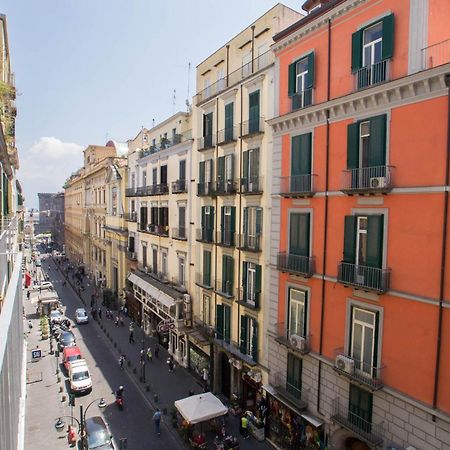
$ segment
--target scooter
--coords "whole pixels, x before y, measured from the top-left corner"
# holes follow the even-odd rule
[[[123,396],[120,396],[116,395],[116,398],[115,402],[120,410],[123,410],[124,405],[124,401]]]

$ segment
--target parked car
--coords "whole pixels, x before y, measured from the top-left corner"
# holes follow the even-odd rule
[[[63,316],[61,312],[57,309],[50,311],[50,320],[52,323],[56,323],[60,324],[63,319]]]
[[[81,353],[80,349],[76,346],[70,346],[72,347],[68,347],[64,348],[63,353],[63,364],[68,374],[69,372],[69,366],[71,362],[76,361],[82,359]]]
[[[48,289],[52,290],[54,289],[53,284],[49,281],[44,281],[39,284],[34,285],[33,288],[35,290],[39,290],[39,289],[43,290],[44,289]]]
[[[70,388],[73,394],[80,394],[92,391],[92,382],[89,370],[86,361],[82,359],[74,361],[69,364],[69,372]]]
[[[40,267],[42,266],[41,261],[40,259],[36,259],[35,261],[35,265],[36,267]]]
[[[83,308],[77,308],[75,312],[75,319],[77,324],[89,323],[89,318],[87,313],[85,309]]]
[[[94,416],[96,417],[87,418],[85,422],[85,429],[86,433],[83,444],[83,448],[88,450],[95,449],[104,450],[108,450],[117,448],[115,445],[113,438],[107,425],[104,421],[102,417],[98,416]]]
[[[76,339],[74,335],[71,331],[64,331],[60,334],[59,341],[59,345],[60,351],[62,351],[67,347],[71,347],[76,346]]]

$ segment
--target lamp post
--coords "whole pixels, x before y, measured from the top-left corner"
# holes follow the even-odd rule
[[[142,370],[141,368],[142,374],[142,380],[144,384],[146,381],[146,355],[144,343],[145,343],[145,334],[143,326],[142,327],[142,359],[141,364]]]

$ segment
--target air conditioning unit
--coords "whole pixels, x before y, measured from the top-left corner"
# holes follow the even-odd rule
[[[243,364],[241,360],[238,360],[236,359],[233,364],[236,369],[238,370],[242,370],[243,366]]]
[[[371,178],[370,179],[370,188],[383,188],[387,186],[387,178],[385,177],[373,177]]]
[[[335,364],[336,368],[344,372],[349,373],[353,373],[354,369],[354,361],[352,358],[342,355],[338,355],[336,358]]]
[[[304,337],[297,335],[293,334],[292,336],[291,334],[289,341],[290,341],[290,345],[295,349],[302,351],[306,350],[306,340]]]

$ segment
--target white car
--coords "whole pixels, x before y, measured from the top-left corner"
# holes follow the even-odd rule
[[[77,308],[75,312],[75,320],[77,324],[89,323],[89,318],[87,313],[85,309],[83,308]]]
[[[58,310],[52,310],[50,314],[50,321],[53,323],[60,323],[63,318],[63,317],[62,313]]]
[[[80,393],[89,392],[92,390],[92,382],[89,370],[85,360],[81,359],[72,362],[69,367],[70,386],[72,393],[76,394]]]

